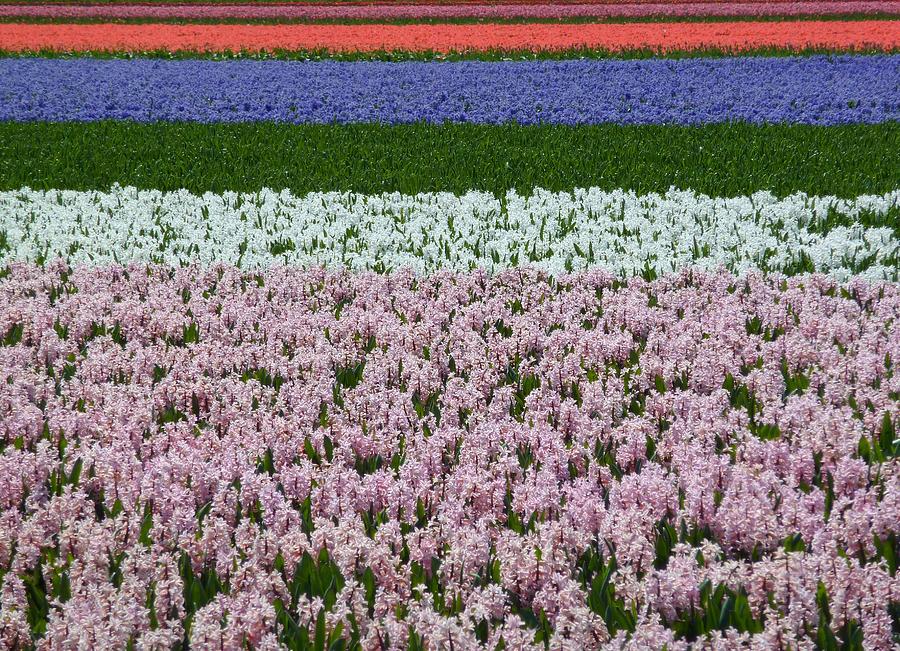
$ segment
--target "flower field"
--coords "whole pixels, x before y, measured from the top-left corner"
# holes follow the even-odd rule
[[[875,54],[863,57],[816,55],[797,58],[782,57],[595,60],[500,62],[458,61],[435,66],[429,62],[336,61],[240,61],[49,58],[0,59],[0,93],[5,99],[0,119],[15,121],[101,120],[234,122],[263,121],[306,123],[441,123],[450,121],[471,123],[572,124],[615,122],[622,124],[688,124],[739,121],[754,123],[776,122],[827,125],[896,121],[900,116],[900,59]]]
[[[646,23],[549,24],[545,23],[502,24],[409,24],[405,25],[359,24],[224,25],[220,24],[70,24],[0,25],[0,41],[7,50],[115,51],[127,49],[214,52],[228,51],[321,50],[332,52],[348,52],[382,50],[450,52],[458,50],[560,50],[586,48],[615,51],[646,48],[654,51],[687,50],[718,48],[733,51],[767,47],[800,50],[807,48],[863,49],[873,47],[887,49],[900,48],[900,21],[887,20],[875,22],[833,20],[829,21]]]
[[[900,643],[900,84],[900,3],[865,1],[382,1],[25,3],[0,0],[0,648],[20,650],[576,650],[899,649]]]
[[[893,0],[810,1],[770,3],[750,0],[743,2],[673,2],[547,3],[543,2],[521,3],[398,3],[378,4],[346,2],[327,4],[300,3],[290,4],[129,4],[71,5],[55,4],[33,5],[0,5],[0,16],[40,18],[93,19],[119,19],[138,18],[159,20],[170,19],[294,19],[321,20],[408,19],[521,18],[558,19],[584,17],[591,18],[640,18],[714,16],[732,17],[795,16],[837,16],[900,13],[900,2]]]
[[[598,266],[620,275],[662,274],[690,267],[818,271],[845,278],[852,274],[898,280],[900,246],[900,190],[885,196],[862,196],[851,202],[831,197],[791,196],[781,200],[761,192],[751,197],[718,199],[681,192],[644,196],[621,192],[605,193],[594,189],[555,194],[540,190],[525,198],[512,191],[500,200],[490,193],[398,195],[311,193],[297,198],[288,191],[198,196],[185,192],[167,193],[115,187],[111,192],[20,192],[0,194],[0,226],[6,234],[5,259],[33,262],[63,257],[74,263],[126,264],[135,261],[181,266],[198,260],[206,264],[221,262],[249,269],[263,269],[278,265],[393,271],[408,268],[425,274],[447,269],[458,271],[499,270],[526,264],[559,274]],[[863,226],[893,222],[896,226]]]

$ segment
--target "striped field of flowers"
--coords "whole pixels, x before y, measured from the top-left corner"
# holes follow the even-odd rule
[[[894,650],[900,646],[900,135],[900,2],[648,1],[165,2],[0,2],[0,648],[15,650],[421,651],[740,650]]]

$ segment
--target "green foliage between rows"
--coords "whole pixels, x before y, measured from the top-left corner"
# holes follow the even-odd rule
[[[574,187],[629,188],[638,192],[665,191],[673,186],[710,194],[734,196],[768,189],[780,197],[797,191],[846,197],[894,190],[900,178],[900,123],[820,127],[796,125],[752,125],[740,123],[698,126],[536,125],[411,124],[394,126],[375,124],[331,125],[154,123],[108,122],[89,123],[0,123],[0,188],[108,189],[113,183],[165,190],[186,188],[195,192],[254,191],[264,187],[297,191],[347,190],[367,193],[487,190],[501,195],[511,188],[528,193],[536,186],[560,192]]]
[[[413,51],[407,50],[364,50],[332,51],[325,48],[312,49],[230,50],[216,51],[182,49],[174,50],[159,49],[143,50],[113,49],[94,49],[74,51],[45,48],[30,50],[0,50],[0,58],[64,58],[131,59],[136,57],[169,60],[197,59],[204,60],[232,60],[236,59],[310,61],[389,61],[394,62],[417,61],[508,61],[591,59],[612,59],[639,60],[655,58],[673,59],[741,57],[793,57],[859,55],[894,55],[900,52],[897,48],[886,48],[866,46],[842,49],[822,47],[809,47],[798,49],[788,47],[770,46],[741,49],[717,47],[665,50],[649,47],[614,50],[584,47],[548,49],[497,48],[442,51],[430,50]]]

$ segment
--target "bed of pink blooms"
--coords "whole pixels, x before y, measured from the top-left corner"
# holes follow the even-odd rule
[[[0,5],[0,17],[86,18],[219,19],[284,19],[311,20],[336,19],[381,20],[385,19],[514,18],[560,19],[582,17],[610,18],[734,16],[780,16],[860,14],[900,14],[900,2],[893,0],[839,0],[830,2],[812,1],[784,2],[630,2],[610,4],[598,3],[577,3],[439,4],[392,3],[388,4],[292,4],[288,5],[248,4],[239,5],[217,4],[180,5],[176,4],[34,5]]]
[[[30,630],[45,628],[42,648],[170,648],[186,642],[197,648],[278,648],[278,639],[302,638],[319,649],[353,640],[364,648],[495,649],[502,638],[506,649],[683,648],[700,634],[715,648],[812,648],[818,641],[863,636],[867,649],[891,649],[900,591],[896,570],[900,477],[895,438],[900,387],[900,285],[856,280],[842,286],[823,276],[789,278],[695,272],[621,283],[600,270],[551,280],[533,270],[421,277],[278,269],[246,275],[233,268],[68,268],[59,263],[43,268],[15,263],[0,282],[0,635],[6,648],[29,645]]]

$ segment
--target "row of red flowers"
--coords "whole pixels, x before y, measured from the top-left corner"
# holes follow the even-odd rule
[[[339,25],[305,24],[276,25],[76,24],[0,24],[0,50],[23,51],[47,49],[66,51],[104,50],[144,51],[153,50],[234,51],[311,50],[322,49],[335,52],[388,50],[435,51],[508,49],[559,50],[583,47],[617,51],[646,48],[659,51],[716,48],[739,51],[762,47],[854,49],[869,47],[892,49],[900,47],[900,21],[797,21],[789,22],[641,23],[617,24],[485,24]]]

